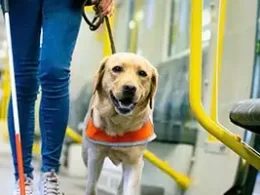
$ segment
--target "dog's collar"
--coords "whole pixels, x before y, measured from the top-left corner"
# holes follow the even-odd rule
[[[88,140],[94,143],[109,146],[132,146],[137,145],[146,144],[150,142],[156,138],[156,136],[154,132],[153,123],[151,120],[151,116],[145,123],[144,126],[139,129],[134,131],[128,132],[121,136],[113,136],[107,135],[105,131],[101,128],[96,127],[93,122],[93,118],[89,117],[85,132],[86,136],[87,136]]]

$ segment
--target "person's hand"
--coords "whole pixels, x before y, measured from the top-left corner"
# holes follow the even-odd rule
[[[115,4],[114,0],[100,0],[99,7],[101,11],[101,15],[103,16],[112,15],[114,10],[114,4]]]

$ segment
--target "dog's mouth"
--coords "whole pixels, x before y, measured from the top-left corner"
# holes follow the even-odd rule
[[[117,99],[112,92],[111,90],[110,93],[110,97],[115,107],[116,112],[121,115],[127,115],[131,114],[136,104],[133,100],[133,97],[124,97],[120,99]]]

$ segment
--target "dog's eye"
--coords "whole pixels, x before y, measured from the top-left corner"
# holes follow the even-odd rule
[[[145,71],[141,70],[138,72],[139,76],[144,77],[148,76],[147,75],[147,73]]]
[[[116,66],[112,68],[112,71],[118,73],[123,71],[123,68],[120,66]]]

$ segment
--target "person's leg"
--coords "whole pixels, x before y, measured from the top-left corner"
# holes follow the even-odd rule
[[[41,195],[55,194],[61,194],[59,187],[59,183],[57,174],[59,170],[61,152],[68,120],[69,112],[69,90],[70,66],[72,55],[75,45],[81,21],[80,6],[75,4],[79,1],[71,0],[43,0],[43,43],[41,53],[39,76],[42,90],[42,96],[40,108],[40,124],[42,139],[42,165],[41,170],[42,172],[39,189]]]
[[[70,65],[72,56],[81,22],[81,17],[79,1],[71,0],[43,0],[43,40],[40,63],[39,76],[42,92],[42,96],[40,108],[40,124],[42,139],[42,166],[41,171],[44,173],[53,171],[57,173],[59,169],[61,152],[68,120],[69,110],[69,91]]]
[[[24,169],[25,174],[32,179],[32,175],[33,169],[31,165],[32,155],[32,148],[34,136],[34,106],[38,91],[38,83],[37,76],[38,68],[39,46],[41,27],[41,0],[9,0],[10,12],[11,34],[14,59],[14,64],[16,83],[17,95],[19,114],[21,137],[23,155]],[[14,123],[11,98],[10,99],[8,113],[8,126],[13,157],[13,161],[15,170],[15,176],[18,180],[18,174],[16,152]]]

